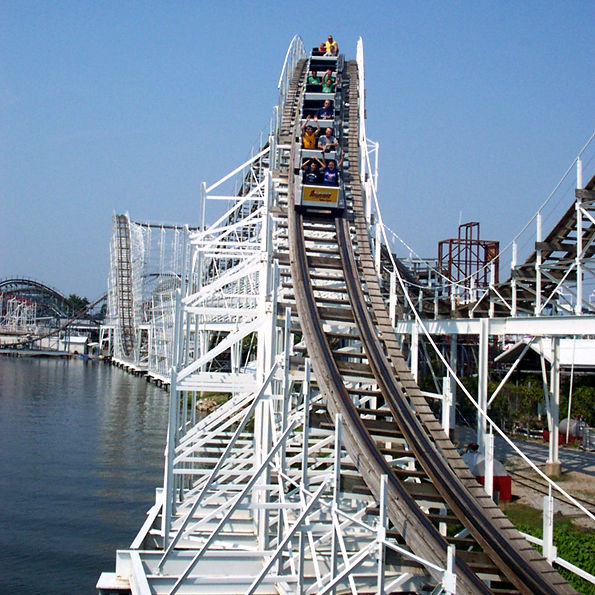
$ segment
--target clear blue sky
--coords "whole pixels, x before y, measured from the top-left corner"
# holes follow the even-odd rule
[[[544,200],[595,128],[594,55],[592,24],[595,20],[595,2],[413,2],[229,2],[1,1],[0,50],[0,194],[0,278],[16,275],[36,278],[67,294],[74,292],[94,300],[105,290],[109,256],[108,247],[112,212],[129,212],[134,220],[196,224],[201,180],[214,181],[248,157],[251,147],[267,124],[276,100],[276,85],[287,46],[297,32],[311,48],[332,32],[347,58],[354,58],[357,38],[364,38],[369,137],[380,142],[380,191],[387,223],[424,256],[435,256],[437,241],[456,235],[459,219],[481,221],[483,237],[507,242]],[[595,162],[585,163],[585,178],[595,174]]]

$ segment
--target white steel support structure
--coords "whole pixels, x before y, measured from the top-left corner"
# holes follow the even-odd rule
[[[175,295],[184,282],[182,272],[187,265],[189,227],[135,222],[126,214],[113,216],[112,234],[110,244],[110,268],[108,282],[106,321],[102,327],[102,346],[115,362],[133,371],[145,373],[161,383],[168,384],[170,380],[170,370],[173,363],[173,346],[175,303]]]
[[[175,301],[169,425],[163,490],[159,490],[146,522],[129,549],[117,553],[116,574],[103,573],[98,588],[115,589],[120,580],[135,593],[324,593],[347,589],[353,594],[372,587],[387,593],[398,586],[415,590],[431,578],[419,568],[421,564],[444,576],[445,585],[454,585],[452,564],[443,570],[387,540],[385,502],[379,517],[370,511],[380,506],[371,495],[358,494],[343,487],[359,479],[340,440],[340,433],[310,421],[322,398],[311,377],[309,361],[296,354],[294,334],[300,326],[287,303],[292,291],[284,288],[290,270],[280,266],[274,256],[287,252],[287,241],[275,210],[286,201],[289,146],[279,145],[278,132],[292,74],[304,51],[301,39],[295,37],[288,51],[279,85],[280,104],[275,110],[270,136],[253,157],[214,184],[202,188],[199,229],[190,233],[186,244],[188,255]],[[205,395],[225,402],[201,420],[195,404]],[[213,205],[227,204],[227,210],[208,225]],[[240,191],[233,194],[224,190],[235,176]],[[363,48],[360,40],[358,51],[363,94]],[[395,561],[385,565],[382,553],[392,549]],[[366,145],[362,94],[361,142]],[[370,381],[354,376],[353,382],[361,385]]]
[[[559,401],[561,365],[572,368],[575,362],[595,373],[595,281],[595,176],[585,189],[582,185],[582,155],[595,150],[594,132],[558,185],[535,215],[535,251],[525,265],[519,265],[517,248],[520,238],[529,228],[529,224],[511,241],[511,275],[507,283],[496,285],[493,280],[495,262],[490,262],[490,286],[480,290],[472,277],[467,285],[449,287],[442,276],[443,287],[435,282],[442,277],[439,271],[429,269],[425,272],[426,286],[402,275],[396,261],[394,239],[400,240],[411,256],[412,249],[383,224],[374,182],[366,185],[369,204],[368,219],[374,238],[376,255],[383,254],[378,244],[383,241],[385,257],[379,274],[380,280],[388,290],[386,298],[392,320],[399,317],[392,313],[401,308],[400,320],[395,323],[395,332],[401,343],[409,343],[410,369],[417,379],[420,355],[427,352],[419,346],[426,340],[433,348],[433,354],[444,366],[452,383],[451,391],[443,388],[442,394],[424,394],[443,401],[443,428],[448,429],[447,413],[451,397],[469,399],[477,409],[477,437],[479,448],[486,458],[486,483],[493,477],[494,436],[497,432],[530,465],[571,503],[594,520],[593,515],[541,471],[518,449],[489,417],[489,407],[530,346],[539,349],[550,367],[550,380],[544,382],[550,438],[547,471],[554,478],[561,472],[558,447]],[[524,340],[526,345],[497,389],[490,395],[488,389],[490,340],[497,337],[502,340]],[[476,336],[477,349],[478,394],[470,395],[457,376],[456,345],[457,336]],[[544,212],[552,219],[551,198],[573,183],[569,175],[576,164],[578,189],[566,188],[567,193],[574,192],[576,200],[544,242],[542,226]],[[595,577],[550,554],[547,558],[595,584]],[[363,151],[362,162],[370,180],[375,180],[373,165],[379,151],[376,144],[374,159],[369,158],[371,151]],[[439,350],[433,338],[447,336],[451,339],[450,363]],[[532,299],[532,311],[520,300],[521,290]],[[449,296],[449,308],[439,309],[439,296]],[[494,488],[491,484],[485,489],[491,497]],[[591,294],[590,300],[586,298],[586,286]],[[580,344],[580,357],[575,348]],[[546,508],[545,516],[552,513]]]
[[[480,410],[487,414],[488,392],[488,351],[489,329],[489,319],[481,319],[480,324],[478,358],[478,394],[477,396]],[[484,440],[486,433],[487,423],[485,415],[478,415],[477,426],[477,442],[484,451]]]
[[[297,335],[300,323],[292,312],[289,273],[279,256],[287,253],[287,236],[277,208],[287,200],[289,146],[279,142],[279,131],[295,68],[305,55],[302,40],[296,36],[288,49],[279,84],[279,104],[275,109],[269,135],[252,157],[214,184],[202,186],[198,228],[187,236],[183,270],[176,293],[170,376],[170,410],[163,489],[157,490],[155,504],[130,548],[117,552],[116,572],[103,574],[97,587],[105,592],[129,589],[134,593],[318,593],[408,590],[417,591],[431,580],[437,592],[456,593],[453,548],[443,569],[386,538],[386,479],[373,489],[378,501],[370,493],[348,488],[360,479],[340,439],[341,418],[329,427],[319,421],[323,401]],[[383,281],[382,243],[389,247],[376,200],[378,144],[366,138],[363,44],[358,42],[360,169],[370,227],[375,227],[377,271]],[[407,318],[405,297],[393,294],[389,301],[394,318]],[[201,418],[196,405],[205,395],[222,403],[215,411]],[[426,331],[425,321],[397,322],[397,332],[405,336],[420,325],[420,338]],[[373,393],[374,382],[354,375],[350,382]],[[393,293],[402,280],[394,267],[394,282],[382,283]],[[375,397],[362,397],[359,406],[375,407]],[[498,332],[496,318],[486,326],[485,335]],[[467,319],[478,335],[480,319]],[[459,335],[459,328],[447,328],[449,335]],[[213,207],[225,204],[223,215]],[[237,191],[228,189],[235,178]],[[487,411],[487,390],[482,409]],[[458,380],[451,368],[452,384]],[[337,333],[346,330],[337,323]]]

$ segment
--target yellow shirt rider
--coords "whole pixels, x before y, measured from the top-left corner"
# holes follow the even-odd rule
[[[308,149],[317,149],[317,138],[320,133],[320,128],[317,117],[313,119],[309,114],[302,126],[302,140],[303,148]],[[314,130],[313,121],[316,125],[316,130]]]
[[[334,41],[333,36],[329,34],[328,40],[324,43],[325,51],[325,55],[332,56],[334,56],[338,55],[338,45],[336,41]]]

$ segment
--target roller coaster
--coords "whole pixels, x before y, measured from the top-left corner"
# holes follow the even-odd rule
[[[211,186],[203,185],[200,225],[190,233],[191,258],[176,290],[168,430],[163,487],[131,547],[117,552],[115,573],[103,573],[97,585],[99,593],[574,593],[552,564],[571,566],[558,558],[544,535],[542,556],[508,520],[494,501],[486,471],[486,489],[479,485],[448,436],[453,426],[445,397],[441,423],[417,383],[412,346],[405,354],[403,336],[424,321],[413,319],[414,304],[407,302],[407,281],[372,218],[376,190],[370,155],[374,148],[365,133],[363,44],[359,40],[356,60],[325,56],[325,66],[341,77],[334,92],[333,131],[343,163],[338,192],[304,201],[302,130],[305,116],[325,98],[307,84],[310,73],[320,68],[320,57],[306,52],[298,36],[288,50],[279,85],[279,99],[268,138],[251,159]],[[491,320],[514,311],[545,313],[542,291],[557,290],[568,275],[552,273],[541,283],[542,269],[530,268],[530,262],[570,258],[569,225],[561,223],[517,272],[508,292],[492,283],[473,303],[433,297],[431,312],[464,313],[467,332],[477,321],[481,341],[487,341],[488,323],[478,317],[483,311]],[[595,224],[589,214],[574,252],[575,284],[589,264]],[[573,317],[557,323],[566,330],[550,332],[557,337],[572,333],[575,324],[595,331],[580,293]],[[195,405],[205,392],[225,395],[224,403],[201,420]],[[486,426],[491,425],[484,396],[478,403],[482,447],[490,457]],[[589,213],[595,201],[592,182],[579,193],[582,207]],[[232,206],[208,226],[208,209],[225,199]],[[241,180],[239,192],[225,194],[224,187],[234,174]],[[574,231],[580,210],[575,207]]]
[[[72,305],[67,298],[55,289],[33,279],[21,278],[7,278],[0,281],[0,291],[6,299],[14,296],[27,299],[37,304],[39,317],[51,317],[68,318],[74,313]]]
[[[175,291],[179,289],[185,255],[184,247],[190,227],[184,226],[133,222],[127,214],[114,214],[112,218],[112,231],[110,245],[110,273],[108,279],[107,300],[108,304],[106,321],[101,330],[100,343],[103,351],[110,354],[114,362],[138,373],[150,372],[161,383],[165,381],[172,364],[172,354],[173,316],[175,308]]]

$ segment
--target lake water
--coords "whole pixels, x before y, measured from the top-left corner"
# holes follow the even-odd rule
[[[142,379],[105,364],[78,359],[0,357],[0,593],[36,594],[95,593],[95,585],[102,571],[114,571],[115,549],[129,546],[144,521],[146,512],[154,500],[154,490],[162,481],[168,394]]]

